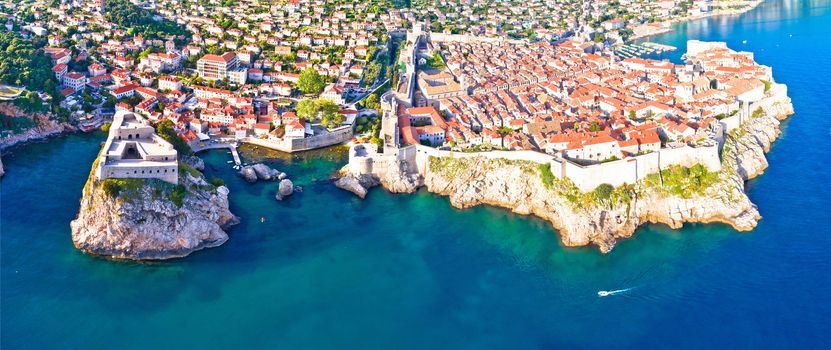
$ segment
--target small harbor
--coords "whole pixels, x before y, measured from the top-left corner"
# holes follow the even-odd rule
[[[625,59],[626,58],[640,57],[652,54],[660,54],[664,52],[674,51],[678,49],[673,46],[649,42],[645,42],[643,43],[629,43],[621,46],[614,51],[617,56]]]

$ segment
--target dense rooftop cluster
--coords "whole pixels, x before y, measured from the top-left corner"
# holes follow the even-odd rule
[[[772,80],[770,67],[755,64],[752,53],[732,51],[722,44],[691,42],[686,64],[680,65],[669,62],[634,58],[620,60],[608,51],[593,52],[593,46],[578,42],[568,41],[562,44],[498,42],[446,43],[441,53],[447,58],[447,68],[468,93],[446,98],[437,98],[422,88],[423,102],[446,116],[443,138],[436,142],[435,131],[408,127],[401,123],[405,141],[447,145],[462,149],[487,145],[497,148],[538,150],[588,162],[606,161],[658,150],[661,146],[699,145],[711,142],[718,120],[736,114],[742,105],[756,102],[764,97]],[[399,114],[415,118],[410,110],[400,109]]]
[[[496,135],[511,148],[563,149],[548,140],[550,130],[598,135],[615,131],[614,138],[627,141],[623,127],[639,126],[648,104],[652,115],[665,111],[678,119],[700,116],[701,120],[730,113],[737,108],[727,97],[703,87],[723,75],[755,66],[751,56],[711,50],[699,59],[697,67],[627,59],[618,64],[603,45],[614,41],[614,35],[630,35],[632,26],[704,13],[719,8],[721,1],[539,1],[378,0],[360,1],[300,0],[270,1],[188,0],[28,0],[1,2],[7,30],[13,36],[4,41],[27,40],[38,60],[21,60],[20,64],[32,69],[3,69],[2,81],[30,85],[46,100],[52,99],[52,110],[72,111],[92,127],[116,109],[138,112],[152,121],[170,119],[183,137],[192,142],[210,135],[280,139],[308,136],[355,121],[359,109],[380,109],[379,96],[390,86],[409,88],[411,80],[400,80],[406,66],[400,52],[406,47],[403,57],[419,56],[419,67],[412,82],[418,89],[415,104],[429,100],[440,101],[443,118],[450,117],[446,138],[455,144],[495,143]],[[408,45],[406,34],[416,26],[430,31],[497,39],[447,41],[438,48]],[[732,79],[717,90],[733,95],[760,83]],[[508,132],[541,121],[563,124],[521,133]],[[436,129],[413,125],[435,144],[442,139]],[[33,79],[48,74],[55,78],[34,85]],[[51,61],[49,73],[41,63],[44,57]],[[719,55],[729,55],[732,63],[725,64]],[[770,77],[763,69],[755,76]],[[743,6],[747,3],[731,1],[732,6]]]

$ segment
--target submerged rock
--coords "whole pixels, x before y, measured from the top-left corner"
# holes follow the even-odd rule
[[[202,177],[196,177],[186,174],[179,179],[186,192],[179,200],[174,200],[172,185],[155,180],[129,179],[128,184],[119,189],[117,194],[104,189],[102,183],[91,178],[85,188],[78,217],[70,223],[74,246],[87,253],[118,259],[139,260],[153,260],[183,257],[197,250],[222,245],[229,237],[223,229],[238,222],[238,218],[229,211],[228,197],[229,191],[225,186],[215,187],[207,184]]]
[[[294,186],[291,180],[287,179],[285,179],[280,181],[278,191],[276,195],[276,199],[278,200],[282,200],[286,197],[291,195],[294,191]]]

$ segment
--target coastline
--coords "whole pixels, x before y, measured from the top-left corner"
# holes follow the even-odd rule
[[[21,117],[30,119],[35,125],[18,134],[12,134],[11,136],[0,139],[0,153],[16,146],[45,139],[66,133],[80,130],[79,128],[67,123],[58,122],[50,118],[51,113],[29,113],[22,110],[10,102],[2,102],[0,105],[0,113],[13,117]]]
[[[348,166],[341,170],[341,177],[335,185],[363,198],[369,188],[378,185],[392,193],[411,193],[422,187],[433,193],[448,197],[453,208],[463,209],[483,204],[506,208],[518,214],[538,216],[550,222],[559,233],[562,243],[569,247],[595,245],[603,253],[610,252],[619,240],[632,237],[639,227],[647,223],[660,223],[676,229],[687,223],[725,223],[739,231],[749,231],[756,227],[761,215],[745,193],[745,182],[762,174],[768,165],[765,154],[781,132],[779,128],[780,122],[794,113],[790,99],[786,97],[764,107],[764,113],[746,122],[727,136],[722,155],[722,169],[718,173],[718,180],[703,192],[686,198],[668,193],[663,189],[649,186],[646,181],[640,181],[621,191],[620,197],[599,203],[573,202],[569,196],[580,196],[571,182],[547,184],[534,163],[497,158],[491,159],[483,157],[461,158],[431,158],[428,165],[414,169],[402,160],[372,174],[352,174]]]
[[[763,0],[755,0],[749,3],[748,7],[738,10],[728,10],[711,12],[704,15],[694,16],[688,16],[663,22],[663,29],[638,35],[634,35],[622,44],[629,43],[659,35],[669,33],[675,31],[674,26],[681,23],[704,19],[712,17],[727,16],[738,16],[755,9],[765,1]]]

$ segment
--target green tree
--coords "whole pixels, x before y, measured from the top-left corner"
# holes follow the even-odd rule
[[[298,117],[308,121],[312,121],[316,119],[319,111],[319,107],[318,103],[314,100],[310,99],[303,99],[296,104],[295,110]]]
[[[318,105],[320,106],[321,114],[321,124],[328,128],[334,128],[340,125],[344,121],[344,117],[339,112],[339,106],[330,100],[319,100]]]
[[[305,94],[318,94],[322,92],[324,87],[326,83],[324,77],[319,74],[314,68],[308,67],[301,72],[299,76],[297,85],[300,90]]]
[[[597,132],[602,130],[602,126],[600,125],[598,121],[594,120],[596,121],[592,121],[589,126],[589,131],[593,132]]]
[[[378,95],[374,93],[371,93],[363,102],[364,107],[368,109],[371,109],[380,110],[380,103]]]
[[[173,122],[169,119],[165,119],[156,125],[156,133],[161,137],[172,144],[176,150],[180,155],[190,155],[194,152],[192,150],[183,139],[179,137],[175,129]]]

